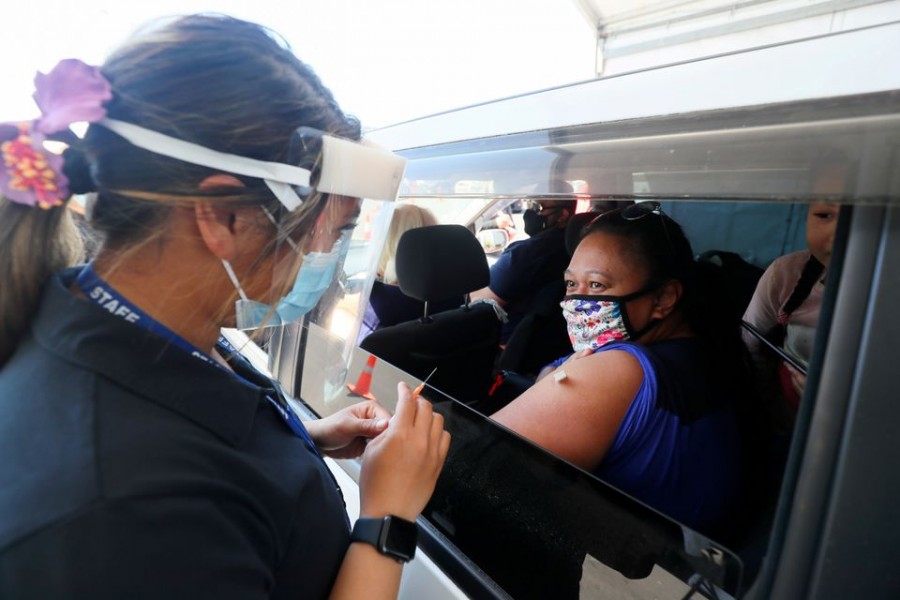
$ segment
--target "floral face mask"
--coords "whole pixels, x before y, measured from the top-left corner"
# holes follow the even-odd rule
[[[597,295],[569,295],[560,304],[567,323],[568,334],[573,347],[576,352],[587,349],[595,350],[612,342],[619,341],[636,340],[658,323],[655,319],[640,331],[635,331],[629,322],[625,306],[627,302],[647,294],[655,288],[650,287],[625,296]]]

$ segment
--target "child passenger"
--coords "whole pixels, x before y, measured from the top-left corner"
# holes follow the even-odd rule
[[[600,215],[589,225],[565,272],[567,295],[561,304],[576,355],[494,415],[493,419],[688,526],[708,531],[716,529],[737,494],[742,475],[741,436],[737,413],[749,380],[743,361],[738,322],[708,300],[690,244],[679,225],[661,211],[657,202],[644,202]]]
[[[838,216],[839,205],[831,203],[816,202],[809,205],[805,230],[808,248],[777,258],[767,269],[760,280],[743,318],[802,365],[807,366],[811,356]],[[773,355],[758,338],[747,331],[743,331],[744,340],[751,353],[762,391],[768,401],[774,402],[772,409],[776,428],[781,429],[794,419],[807,377],[783,361],[773,362]],[[835,194],[843,191],[848,175],[848,166],[830,160],[815,173],[812,190],[813,194]]]

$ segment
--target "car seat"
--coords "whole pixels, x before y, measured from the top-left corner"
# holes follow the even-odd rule
[[[419,379],[424,379],[436,368],[429,385],[460,401],[470,404],[482,400],[487,393],[499,344],[502,309],[488,302],[466,303],[459,308],[431,315],[428,305],[457,296],[466,295],[488,285],[490,276],[484,251],[473,234],[465,227],[458,225],[438,225],[409,230],[403,234],[398,244],[396,263],[398,282],[402,293],[426,303],[422,318],[375,331],[363,340],[360,347]]]
[[[698,256],[698,262],[702,265],[712,265],[715,269],[718,281],[735,316],[741,319],[750,302],[764,270],[746,261],[738,253],[719,250],[708,250]]]

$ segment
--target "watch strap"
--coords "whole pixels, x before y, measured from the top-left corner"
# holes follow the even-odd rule
[[[358,518],[354,525],[351,534],[351,542],[363,542],[368,543],[376,547],[380,547],[381,534],[381,530],[384,524],[383,519],[365,518]]]
[[[416,524],[396,516],[390,515],[382,518],[359,518],[355,523],[350,538],[350,542],[362,542],[372,545],[380,553],[402,562],[407,562],[414,557],[416,548],[416,537],[417,528]]]

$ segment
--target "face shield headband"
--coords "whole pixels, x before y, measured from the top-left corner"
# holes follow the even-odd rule
[[[96,123],[121,136],[133,145],[158,154],[229,173],[262,179],[284,207],[289,211],[298,208],[313,190],[333,196],[328,205],[334,205],[337,197],[395,201],[407,160],[369,142],[355,142],[330,136],[311,128],[300,127],[292,137],[288,153],[291,164],[258,160],[213,150],[203,146],[158,133],[130,123],[105,118]],[[254,329],[266,325],[277,325],[297,320],[311,310],[332,283],[349,247],[350,234],[346,231],[330,248],[303,254],[301,266],[291,288],[274,306],[248,298],[228,261],[222,262],[240,297],[236,303],[236,324],[239,329]],[[312,185],[312,169],[315,165],[318,169],[318,180]],[[278,222],[263,206],[263,211],[278,229]],[[298,255],[301,249],[288,237],[288,242]]]
[[[406,164],[405,159],[366,140],[358,142],[337,138],[307,127],[298,128],[291,149],[301,152],[296,164],[263,161],[218,151],[143,128],[130,123],[105,118],[95,123],[119,135],[135,146],[165,156],[229,173],[262,179],[284,207],[290,211],[300,207],[303,199],[296,189],[311,191],[311,170],[303,165],[319,164],[320,168],[318,180],[313,188],[319,192],[352,197],[392,201],[396,200]]]

